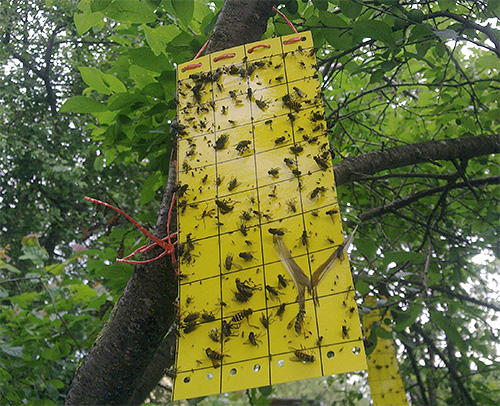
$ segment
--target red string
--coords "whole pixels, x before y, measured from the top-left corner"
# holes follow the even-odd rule
[[[171,237],[175,237],[177,233],[168,236],[163,239],[160,239],[151,234],[146,228],[141,225],[135,220],[120,209],[109,204],[93,198],[88,197],[84,197],[84,200],[90,201],[110,208],[118,212],[124,216],[138,228],[146,236],[152,240],[155,244],[149,244],[139,248],[131,254],[121,259],[117,259],[117,261],[133,264],[143,264],[155,261],[168,253],[172,255],[172,264],[176,263],[174,255],[175,251],[173,246],[177,243],[171,244]],[[149,260],[141,261],[133,261],[127,259],[139,252],[142,253],[157,245],[162,247],[165,251],[157,257]],[[170,208],[169,218],[170,220],[173,203]],[[168,239],[168,242],[163,241]],[[169,225],[167,225],[168,229]]]
[[[270,45],[264,44],[258,44],[260,45],[256,45],[252,47],[246,52],[251,53],[256,49],[261,48],[270,48]]]
[[[214,58],[213,61],[216,62],[220,60],[230,58],[232,58],[236,55],[233,53],[227,53],[229,54],[224,54]]]
[[[281,16],[292,29],[295,32],[293,33],[298,33],[294,26],[293,25],[286,17],[284,14],[274,7],[273,6],[273,10]]]
[[[207,40],[200,50],[198,52],[194,58],[195,59],[197,59],[200,55],[206,48],[209,42],[209,40]]]

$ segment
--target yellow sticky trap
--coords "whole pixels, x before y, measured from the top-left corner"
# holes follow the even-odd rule
[[[393,339],[384,339],[378,336],[376,346],[373,352],[367,357],[368,373],[368,378],[372,396],[373,402],[375,406],[391,406],[408,405],[403,384],[400,373]],[[392,320],[389,310],[382,312],[378,309],[375,309],[370,313],[363,315],[363,332],[367,338],[370,334],[372,325],[376,322],[380,322],[380,327],[391,333],[390,325],[385,323],[384,320]],[[375,298],[366,297],[365,303],[370,306],[375,305]]]
[[[201,396],[338,373],[366,369],[366,364],[358,313],[348,261],[341,245],[344,241],[334,180],[312,38],[308,32],[263,41],[226,50],[183,64],[178,67],[178,217],[178,239],[184,252],[180,257],[180,319],[176,366],[177,372],[173,394],[174,400]],[[299,301],[297,288],[278,255],[274,242],[279,237],[309,281],[314,271],[337,251],[338,261],[317,286],[317,304],[309,292]]]

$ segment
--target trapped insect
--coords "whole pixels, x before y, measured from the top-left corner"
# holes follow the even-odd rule
[[[268,174],[274,177],[276,177],[280,174],[279,173],[280,168],[271,168],[268,172]]]
[[[231,191],[235,189],[239,184],[237,180],[237,178],[232,178],[229,183],[228,186],[228,191]]]
[[[230,199],[224,200],[215,200],[215,202],[219,209],[222,214],[226,214],[232,211],[234,207],[235,206],[230,204],[232,203]]]
[[[276,316],[278,316],[280,320],[280,322],[283,318],[283,316],[285,309],[286,304],[284,303],[282,303],[279,307],[277,311],[276,312]]]
[[[221,150],[225,148],[228,140],[228,136],[227,134],[223,134],[216,140],[215,145],[215,147],[213,147],[217,150]]]
[[[219,367],[218,361],[222,361],[224,357],[227,357],[228,355],[216,352],[216,351],[209,348],[208,347],[205,351],[206,354],[209,359],[211,360],[214,367],[215,368]]]
[[[314,199],[320,196],[320,194],[322,194],[327,191],[326,187],[322,186],[321,187],[317,187],[311,192],[310,197],[312,199]]]
[[[310,354],[303,349],[296,349],[292,347],[288,347],[294,352],[295,357],[297,357],[300,361],[305,362],[309,362],[311,363],[315,361],[315,359],[314,355]]]
[[[284,234],[284,230],[279,228],[269,228],[268,231],[270,234],[279,236],[283,236]]]
[[[250,146],[252,142],[251,140],[242,140],[244,141],[240,141],[235,147],[238,152],[239,155],[241,155],[246,152],[250,150]]]
[[[274,141],[274,142],[276,146],[279,145],[283,144],[285,142],[286,138],[285,136],[283,136],[276,138]]]
[[[249,308],[247,309],[245,309],[232,316],[230,323],[237,323],[241,322],[244,318],[247,318],[247,320],[249,316],[253,314],[253,310]]]
[[[282,288],[286,288],[288,286],[288,282],[284,275],[280,274],[278,274],[278,286]]]
[[[226,257],[224,265],[226,270],[229,271],[233,266],[237,268],[238,269],[242,269],[240,268],[242,267],[237,264],[233,263],[233,259],[234,257],[232,253],[228,253]]]
[[[289,210],[289,211],[295,213],[297,210],[296,206],[295,199],[291,199],[285,202],[285,203],[287,206]]]
[[[260,100],[256,99],[255,102],[259,108],[259,109],[263,111],[264,110],[268,107],[268,103],[266,101],[262,100]]]
[[[244,259],[245,262],[248,262],[255,259],[255,257],[249,252],[241,252],[240,254],[239,252],[239,257],[243,259]]]

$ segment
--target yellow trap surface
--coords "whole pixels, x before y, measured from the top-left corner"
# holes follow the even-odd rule
[[[174,399],[183,399],[339,373],[366,369],[366,363],[355,296],[347,257],[342,250],[344,240],[333,174],[311,33],[301,33],[225,50],[178,66],[178,214],[178,237],[183,249],[180,259],[180,311]],[[316,302],[310,288],[312,275],[335,257],[334,266],[318,278]]]
[[[368,377],[374,406],[397,406],[408,405],[396,355],[396,351],[393,339],[385,339],[378,337],[376,346],[372,353],[367,357],[368,373]],[[380,327],[391,333],[390,325],[384,323],[384,320],[393,321],[389,311],[383,312],[379,309],[375,309],[370,313],[363,315],[363,330],[366,337],[369,337],[372,325],[376,322],[380,322]],[[375,300],[372,298],[366,298],[365,303],[371,306],[375,305]]]

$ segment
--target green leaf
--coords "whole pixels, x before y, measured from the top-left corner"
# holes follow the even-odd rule
[[[165,50],[167,44],[171,42],[175,37],[181,33],[181,30],[174,25],[160,26],[156,28],[152,28],[144,24],[142,27],[145,33],[146,39],[156,57]]]
[[[111,92],[109,88],[105,84],[102,79],[103,73],[99,69],[92,67],[80,67],[79,70],[82,76],[83,81],[90,87],[95,90],[101,93],[106,94],[110,94]]]
[[[367,283],[360,279],[361,280],[356,281],[355,286],[356,289],[362,296],[370,291],[370,287]]]
[[[106,16],[119,21],[134,23],[138,24],[145,23],[150,23],[156,21],[156,16],[146,2],[141,0],[114,0],[104,11]]]
[[[3,344],[1,345],[0,346],[0,350],[1,350],[8,355],[18,358],[21,358],[23,355],[23,349],[25,348],[20,346],[12,347],[7,344]]]
[[[375,40],[378,40],[390,45],[393,45],[395,42],[391,34],[391,27],[382,21],[376,20],[364,20],[360,21],[357,21],[354,23],[353,34],[359,40],[366,38],[371,38]]]
[[[423,309],[423,304],[413,304],[405,311],[400,313],[396,313],[398,318],[394,317],[397,322],[394,327],[394,330],[401,331],[413,324],[421,313]]]
[[[149,203],[155,196],[158,189],[157,186],[158,182],[161,178],[161,174],[156,173],[147,178],[142,189],[140,203],[142,205]]]
[[[38,292],[26,292],[19,295],[10,297],[9,298],[10,302],[18,304],[20,307],[24,307],[29,303],[33,302],[33,300],[38,296]]]
[[[103,82],[111,92],[116,93],[123,93],[127,91],[127,90],[123,82],[114,76],[110,74],[103,74],[102,76],[102,80]]]
[[[296,0],[290,0],[285,3],[285,8],[287,12],[291,15],[295,15],[298,11],[298,6],[299,8],[298,1]]]
[[[443,330],[448,338],[449,339],[456,344],[458,348],[462,351],[467,351],[467,345],[462,337],[458,331],[456,325],[447,317],[436,311],[430,311],[430,318],[432,321],[434,323]]]
[[[363,5],[358,3],[351,0],[340,0],[340,9],[343,14],[347,17],[354,19],[359,16],[363,8]]]
[[[314,7],[321,11],[326,11],[328,8],[328,2],[323,0],[312,0]]]
[[[4,261],[4,260],[0,258],[0,269],[6,269],[13,273],[18,274],[22,273],[21,272],[20,270]]]
[[[102,112],[107,110],[107,107],[102,103],[96,100],[87,97],[81,96],[74,96],[67,100],[62,106],[59,111],[61,113],[85,113]]]
[[[101,11],[107,8],[110,3],[113,1],[111,0],[93,0],[91,3],[91,10],[94,11],[92,12]]]
[[[171,0],[174,9],[178,18],[187,26],[189,25],[192,19],[194,10],[194,0]]]
[[[82,35],[95,26],[102,22],[103,14],[99,12],[94,12],[86,11],[82,13],[74,13],[74,19],[75,25],[77,29],[77,34]]]

